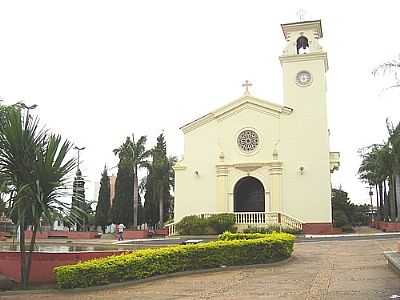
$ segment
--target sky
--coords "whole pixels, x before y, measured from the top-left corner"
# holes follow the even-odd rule
[[[298,1],[214,0],[190,1],[186,0],[110,1],[97,0],[41,1],[1,0],[0,7],[0,97],[7,104],[23,101],[28,105],[37,104],[35,112],[47,127],[69,139],[77,145],[87,147],[81,154],[82,170],[88,181],[87,199],[94,200],[93,185],[99,181],[102,169],[106,163],[112,173],[116,173],[117,160],[111,151],[122,143],[127,135],[148,135],[148,147],[154,146],[156,137],[164,130],[170,155],[183,156],[183,135],[179,127],[241,96],[243,92],[242,82],[249,79],[253,84],[251,92],[255,97],[282,104],[282,72],[278,57],[286,44],[279,24],[298,21],[297,11],[305,10],[305,19],[321,19],[324,37],[320,42],[328,54],[329,63],[327,96],[331,151],[341,151],[341,169],[332,176],[333,187],[343,187],[354,203],[369,202],[368,189],[358,179],[357,172],[360,162],[357,149],[387,139],[385,120],[400,121],[400,89],[383,90],[394,82],[391,77],[375,77],[370,73],[377,65],[399,56],[400,40],[398,36],[400,3],[396,1],[340,1]]]

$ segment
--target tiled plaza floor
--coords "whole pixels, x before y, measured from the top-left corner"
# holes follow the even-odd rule
[[[397,240],[393,239],[385,240],[343,241],[295,243],[294,259],[284,265],[266,268],[252,268],[211,273],[206,273],[160,280],[119,288],[80,293],[67,293],[63,292],[27,295],[13,295],[5,296],[0,294],[0,299],[9,300],[25,299],[44,300],[56,299],[65,300],[90,299],[114,299],[119,300],[136,299],[140,300],[179,299],[295,299],[389,299],[393,295],[400,295],[400,277],[388,268],[386,261],[383,256],[383,251],[395,250]]]

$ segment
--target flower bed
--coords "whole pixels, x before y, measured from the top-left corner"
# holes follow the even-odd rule
[[[76,264],[76,263],[102,257],[121,254],[124,251],[116,250],[109,250],[107,251],[70,252],[55,253],[47,252],[33,252],[32,257],[32,262],[30,274],[30,282],[35,284],[54,283],[56,279],[53,271],[56,266],[64,266],[68,264]],[[20,273],[20,253],[16,251],[0,251],[0,273],[17,282],[21,282]]]
[[[238,233],[224,232],[224,233],[218,236],[218,240],[224,241],[241,240],[246,240],[259,239],[269,237],[273,237],[277,236],[281,237],[291,237],[292,235],[285,233],[279,233],[275,232],[268,234],[270,233]]]
[[[61,288],[69,288],[86,287],[130,280],[136,280],[158,275],[190,270],[213,268],[223,266],[258,264],[282,260],[289,257],[293,250],[294,236],[283,233],[264,234],[261,238],[245,240],[218,241],[193,245],[183,245],[160,248],[138,250],[132,253],[87,261],[73,265],[63,266],[55,268],[57,284]]]

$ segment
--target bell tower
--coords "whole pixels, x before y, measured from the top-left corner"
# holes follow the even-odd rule
[[[323,37],[322,28],[320,20],[281,24],[284,37],[287,43],[281,56],[279,57],[283,71],[284,105],[292,109],[292,113],[282,117],[280,153],[284,162],[283,181],[283,186],[291,186],[295,189],[282,191],[283,205],[286,211],[297,216],[306,223],[315,223],[331,226],[331,193],[327,115],[326,96],[326,73],[328,69],[328,63],[327,54],[319,44],[319,40]]]

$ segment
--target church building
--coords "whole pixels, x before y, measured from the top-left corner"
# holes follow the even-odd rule
[[[283,84],[284,94],[283,105],[260,99],[251,95],[249,89],[251,85],[247,80],[243,85],[246,91],[242,97],[181,127],[184,134],[184,158],[175,165],[175,203],[174,214],[176,222],[189,215],[206,215],[227,212],[234,213],[238,227],[258,226],[276,224],[301,229],[306,233],[327,233],[332,231],[331,197],[331,173],[339,167],[339,152],[330,152],[327,119],[326,88],[326,73],[328,69],[328,58],[318,41],[323,37],[320,20],[282,24],[281,27],[287,44],[279,58],[283,72]]]

